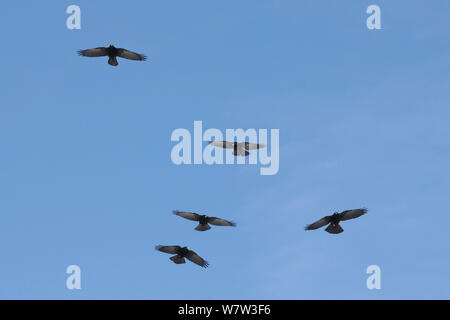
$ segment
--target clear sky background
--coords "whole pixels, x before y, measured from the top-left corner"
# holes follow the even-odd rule
[[[339,299],[450,298],[449,174],[450,152],[450,24],[450,2],[446,1],[299,1],[295,0],[235,1],[120,1],[71,1],[5,1],[0,16],[2,43],[0,83],[0,298],[52,299]],[[179,128],[193,129],[193,120],[202,120],[204,128],[275,128],[280,129],[280,170],[276,176],[260,176],[258,165],[174,165],[170,160],[172,130]],[[345,232],[335,236],[321,230],[305,232],[303,226],[333,212],[366,206],[369,214],[343,224]],[[150,56],[146,63],[119,59],[119,67],[108,66],[106,58],[79,58],[76,50],[113,44]],[[207,270],[190,263],[175,266],[166,254],[153,250],[156,244],[186,244],[211,263]],[[172,215],[172,209],[195,211],[236,221],[237,228],[216,227],[204,233],[193,230],[196,224]],[[66,268],[73,263],[82,267],[82,290],[66,290]],[[366,8],[373,3],[381,7],[382,31],[366,29]],[[66,8],[73,3],[81,7],[82,30],[66,29]],[[381,267],[381,290],[366,289],[366,268],[373,263]]]

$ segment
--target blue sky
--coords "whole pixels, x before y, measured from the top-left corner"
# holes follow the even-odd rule
[[[450,299],[449,175],[450,26],[448,1],[353,1],[267,1],[187,2],[130,1],[113,4],[105,1],[5,2],[0,21],[4,46],[2,52],[0,127],[0,298],[14,299]],[[170,159],[172,131],[179,128],[193,129],[193,120],[202,120],[204,128],[280,128],[280,170],[276,176],[260,176],[258,165],[174,165]],[[305,232],[302,227],[331,212],[367,206],[370,214],[344,224],[345,233],[335,236],[322,231]],[[108,65],[105,58],[93,59],[78,57],[76,50],[112,44],[149,55],[148,62],[120,61],[117,68]],[[172,215],[172,209],[196,211],[237,221],[238,228],[216,228],[204,233],[194,231],[195,224]],[[207,270],[190,263],[179,266],[168,260],[170,256],[153,250],[156,244],[186,244],[211,263]],[[66,290],[66,267],[73,264],[81,266],[82,290]],[[81,7],[82,30],[66,29],[66,8],[73,3]],[[373,3],[381,7],[382,30],[366,29],[366,8]],[[381,267],[381,290],[366,289],[366,267],[375,264]]]

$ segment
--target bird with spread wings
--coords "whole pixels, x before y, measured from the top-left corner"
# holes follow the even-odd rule
[[[356,209],[346,210],[340,213],[336,212],[332,215],[326,216],[311,224],[306,226],[304,230],[314,230],[322,227],[328,225],[328,227],[324,230],[332,234],[338,234],[344,231],[340,225],[340,222],[343,221],[352,219],[357,218],[365,214],[368,211],[365,207],[360,209]]]
[[[247,142],[238,142],[218,141],[210,141],[209,144],[213,146],[218,147],[229,149],[233,149],[232,155],[237,156],[247,156],[251,153],[247,150],[253,150],[263,148],[266,146],[264,144],[260,144]]]
[[[159,245],[154,248],[159,251],[170,254],[175,254],[170,259],[176,264],[182,264],[186,263],[185,258],[198,265],[205,268],[209,266],[209,263],[202,258],[195,252],[189,249],[187,246],[183,247],[176,245],[165,246]]]
[[[176,211],[173,211],[174,214],[189,220],[199,222],[199,223],[195,229],[195,230],[200,231],[205,231],[210,229],[212,228],[208,225],[211,224],[217,226],[235,226],[237,225],[233,222],[229,221],[219,218],[215,217],[210,217],[205,215],[201,215],[193,212],[187,212],[175,210]]]
[[[108,47],[100,47],[89,49],[83,50],[79,50],[78,53],[80,56],[91,57],[96,57],[109,56],[108,63],[113,66],[119,65],[116,58],[119,57],[131,60],[143,61],[147,58],[145,55],[136,53],[123,48],[115,48],[112,44]]]

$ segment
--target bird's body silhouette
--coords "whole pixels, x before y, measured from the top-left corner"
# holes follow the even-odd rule
[[[251,153],[247,150],[253,150],[263,148],[266,146],[264,144],[260,144],[247,142],[239,142],[217,141],[210,141],[209,144],[213,146],[218,147],[230,149],[232,148],[233,150],[232,154],[235,156],[247,156]]]
[[[173,213],[186,219],[199,222],[198,226],[194,230],[201,231],[205,231],[210,229],[212,228],[208,225],[211,224],[217,226],[235,226],[237,225],[233,222],[229,221],[219,218],[215,217],[210,217],[205,215],[201,215],[193,212],[187,212],[174,210]]]
[[[188,248],[187,246],[183,247],[177,245],[169,246],[165,246],[159,245],[154,248],[159,251],[170,254],[176,254],[170,258],[175,264],[182,264],[186,263],[185,258],[200,266],[205,268],[209,266],[209,263],[202,258],[196,253]]]
[[[121,48],[117,48],[112,45],[108,47],[100,47],[89,49],[83,50],[79,50],[78,53],[80,56],[91,57],[96,57],[109,56],[108,63],[113,66],[118,66],[117,57],[119,57],[131,60],[143,61],[146,60],[146,55],[140,54]]]
[[[336,212],[332,215],[326,216],[315,222],[305,227],[305,230],[314,230],[322,227],[328,224],[328,227],[324,230],[329,233],[334,234],[338,234],[344,231],[340,225],[340,222],[343,221],[356,218],[361,216],[368,212],[367,208],[362,208],[358,209],[347,210],[340,213]]]

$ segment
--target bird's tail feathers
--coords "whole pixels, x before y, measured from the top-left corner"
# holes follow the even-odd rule
[[[184,264],[186,262],[184,258],[184,257],[177,255],[174,256],[169,259],[171,260],[176,264]]]
[[[338,224],[331,224],[324,230],[327,231],[329,233],[334,234],[338,234],[344,231],[340,225]]]
[[[205,231],[211,229],[211,227],[207,224],[199,224],[195,229],[195,230],[200,231]]]
[[[234,151],[233,150],[232,155],[237,156],[247,156],[251,153],[246,150],[240,151],[239,150],[236,152]]]
[[[118,64],[116,57],[109,57],[108,64],[109,64],[113,66],[117,66]]]

